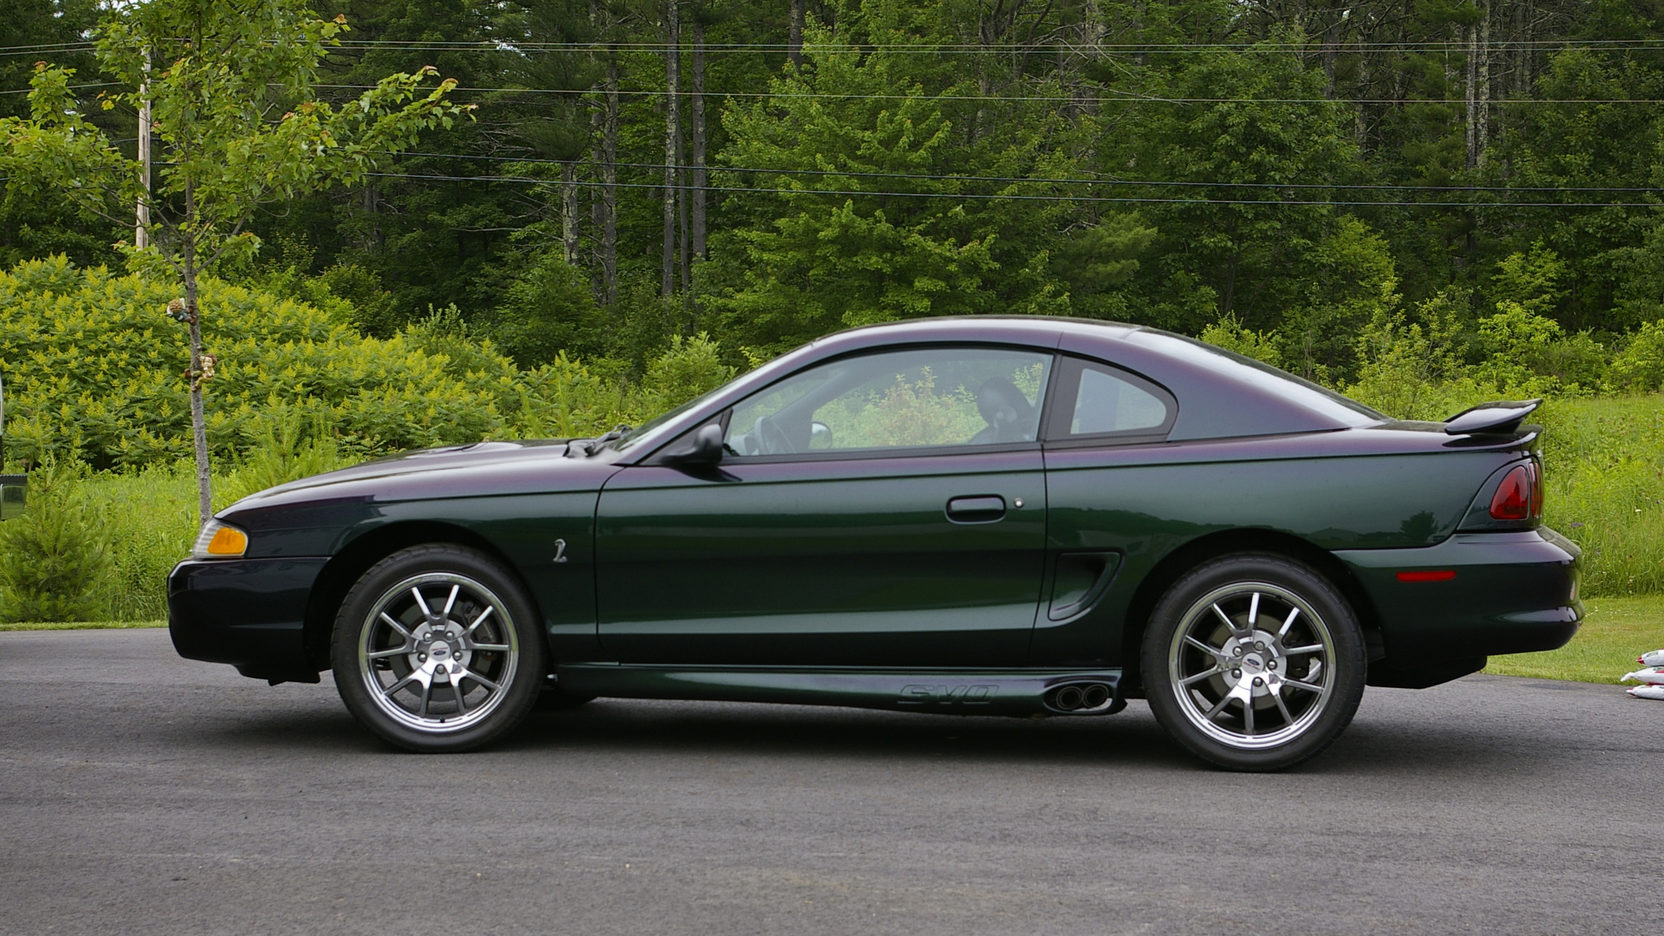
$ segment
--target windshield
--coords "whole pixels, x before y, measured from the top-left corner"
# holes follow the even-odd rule
[[[610,444],[611,447],[619,451],[625,451],[645,442],[649,442],[657,435],[660,428],[715,396],[724,387],[718,387],[697,398],[686,402],[646,422]]]

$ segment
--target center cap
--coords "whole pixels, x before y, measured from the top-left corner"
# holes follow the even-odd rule
[[[1245,656],[1242,660],[1241,667],[1246,671],[1256,674],[1264,670],[1264,662],[1261,656],[1257,653],[1252,653]]]
[[[430,656],[436,660],[446,660],[450,655],[450,649],[447,644],[440,642],[436,642],[430,648]]]

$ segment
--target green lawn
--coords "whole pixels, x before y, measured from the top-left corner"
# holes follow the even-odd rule
[[[121,621],[75,622],[23,623],[10,623],[0,622],[0,631],[100,629],[117,629],[159,627],[165,627],[167,623],[164,619],[153,621]]]
[[[1492,657],[1485,673],[1601,683],[1617,683],[1624,674],[1640,668],[1637,658],[1641,653],[1664,647],[1664,595],[1585,599],[1586,618],[1579,632],[1567,646],[1555,651]]]
[[[1664,647],[1664,595],[1596,598],[1585,601],[1587,617],[1580,631],[1566,647],[1556,651],[1493,657],[1485,672],[1494,674],[1598,683],[1617,683],[1622,675],[1638,668],[1637,657],[1643,652]],[[161,627],[164,621],[27,624],[0,624],[1,630]]]

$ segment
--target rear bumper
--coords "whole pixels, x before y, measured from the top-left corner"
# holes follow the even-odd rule
[[[1435,546],[1415,549],[1338,551],[1335,555],[1348,565],[1372,606],[1380,627],[1386,658],[1371,661],[1371,685],[1422,686],[1436,684],[1479,669],[1489,655],[1551,650],[1565,645],[1577,631],[1583,613],[1577,590],[1581,549],[1546,526],[1532,531],[1458,534]],[[1450,577],[1403,581],[1399,573],[1435,573]]]
[[[326,557],[239,560],[183,561],[173,570],[168,579],[169,633],[179,655],[191,659],[232,664],[244,675],[263,679],[316,682],[321,668],[305,645],[306,608],[314,582],[327,561]]]

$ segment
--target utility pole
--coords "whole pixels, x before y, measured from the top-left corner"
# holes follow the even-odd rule
[[[147,54],[143,64],[143,71],[147,78],[141,82],[138,122],[138,159],[141,165],[141,182],[143,189],[137,200],[134,244],[136,249],[145,249],[148,245],[149,206],[151,157],[150,150],[151,124],[147,77],[150,69],[149,58]]]

